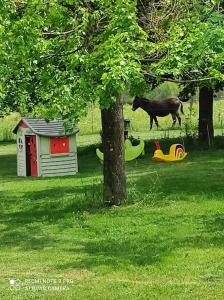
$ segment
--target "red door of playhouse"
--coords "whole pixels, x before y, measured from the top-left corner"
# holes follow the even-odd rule
[[[27,170],[28,176],[37,176],[37,160],[36,143],[36,136],[27,136],[27,154],[28,166]]]

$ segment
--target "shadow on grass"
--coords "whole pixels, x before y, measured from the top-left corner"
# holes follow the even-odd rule
[[[113,234],[106,234],[97,239],[79,243],[84,258],[80,260],[65,264],[58,265],[58,269],[63,269],[86,268],[91,270],[99,266],[110,266],[116,269],[130,268],[132,266],[138,267],[150,265],[161,262],[165,257],[170,255],[172,252],[184,249],[182,253],[187,261],[188,257],[188,252],[191,249],[207,249],[217,247],[222,249],[224,245],[223,232],[224,229],[223,216],[219,215],[212,216],[213,222],[209,216],[197,217],[193,220],[196,226],[198,223],[198,229],[190,233],[187,232],[187,226],[185,233],[179,234],[179,228],[183,222],[183,217],[164,217],[165,223],[167,223],[167,230],[164,227],[163,221],[154,223],[158,226],[158,230],[157,234],[153,234],[148,231],[140,228],[133,232],[130,226],[130,232],[126,233],[126,237],[118,228],[117,236]],[[77,254],[77,250],[70,248],[66,250],[72,254]],[[217,233],[217,228],[222,233]],[[191,222],[193,219],[184,221]],[[220,217],[222,220],[220,223]]]
[[[7,180],[12,177],[16,177],[16,156],[12,154],[8,155],[0,155],[0,180],[4,180],[7,179]]]
[[[0,233],[0,247],[19,247],[25,250],[35,249],[40,250],[46,247],[57,247],[63,237],[63,231],[68,227],[73,228],[76,219],[82,226],[85,239],[74,236],[74,243],[78,245],[78,249],[65,244],[63,249],[71,254],[80,254],[81,258],[71,263],[58,265],[58,269],[84,268],[91,269],[98,266],[110,265],[115,268],[132,265],[139,266],[145,266],[159,262],[173,251],[183,247],[207,248],[213,245],[221,248],[224,243],[222,235],[223,229],[223,220],[221,215],[204,216],[200,217],[190,215],[184,216],[169,215],[162,212],[149,211],[146,207],[131,207],[128,213],[119,208],[111,217],[111,211],[103,211],[101,185],[97,183],[92,185],[86,183],[82,185],[71,187],[71,180],[68,187],[58,186],[40,190],[36,190],[13,196],[13,204],[11,199],[12,195],[10,190],[1,192],[1,200],[2,210],[0,216],[0,221],[3,227]],[[147,198],[151,189],[149,174],[153,171],[158,172],[160,180],[155,188],[155,205],[161,206],[161,202],[156,202],[162,192],[165,198],[174,196],[175,201],[183,201],[182,195],[202,195],[206,193],[209,198],[216,192],[219,200],[223,197],[223,172],[220,168],[220,162],[215,162],[218,157],[214,156],[214,162],[208,162],[208,156],[204,156],[200,161],[193,157],[182,164],[158,165],[153,164],[146,158],[137,162],[139,173],[136,177],[136,161],[128,165],[128,173],[133,172],[132,178],[137,194]],[[100,165],[92,151],[79,157],[81,174],[77,178],[100,174]],[[1,168],[0,173],[3,179],[9,179],[15,169],[15,156],[7,155],[0,157]],[[97,224],[85,222],[83,215],[85,212],[98,215]],[[62,235],[55,234],[50,226],[60,225]],[[195,223],[194,234],[188,232],[188,224]],[[179,235],[179,229],[182,224],[187,224],[183,234]],[[39,180],[32,180],[33,184],[38,184]],[[92,234],[95,239],[89,239]],[[175,197],[179,192],[180,198]],[[46,179],[50,182],[55,179]],[[84,231],[88,228],[88,234]],[[101,218],[104,213],[105,219]]]
[[[131,179],[134,183],[138,195],[143,195],[147,193],[152,189],[156,191],[157,194],[170,199],[174,196],[174,200],[178,200],[178,194],[179,196],[179,200],[189,200],[189,196],[196,196],[201,195],[203,200],[203,195],[207,199],[213,199],[222,200],[224,192],[224,159],[223,152],[217,152],[219,153],[213,152],[206,153],[202,152],[196,152],[191,155],[191,153],[183,162],[173,163],[156,163],[146,158],[138,162],[138,171],[134,173]]]
[[[0,246],[6,246],[21,247],[24,249],[40,249],[47,246],[53,246],[57,241],[56,237],[51,237],[44,232],[44,228],[47,226],[56,225],[60,224],[61,231],[62,230],[68,227],[72,228],[77,221],[82,223],[83,219],[83,213],[89,212],[89,214],[99,212],[103,209],[103,206],[101,192],[101,188],[99,184],[88,185],[70,188],[64,187],[52,188],[39,191],[24,193],[23,198],[19,197],[13,199],[14,209],[2,211],[0,217],[0,222],[3,228],[0,232]],[[9,201],[10,192],[1,192],[1,200],[7,208],[7,201]],[[17,210],[15,211],[19,202],[21,202]],[[21,203],[23,204],[21,210]]]
[[[16,188],[0,191],[1,206],[0,221],[2,228],[0,232],[0,246],[6,246],[21,247],[24,249],[40,249],[47,246],[52,246],[57,242],[57,238],[44,232],[44,226],[50,226],[61,222],[62,230],[64,221],[64,227],[73,226],[74,217],[78,219],[82,222],[82,213],[86,211],[92,213],[99,211],[103,208],[102,199],[102,186],[99,179],[94,178],[94,183],[86,179],[92,175],[99,175],[101,166],[93,154],[93,150],[90,146],[85,156],[81,154],[79,160],[79,166],[80,172],[77,176],[60,177],[60,181],[59,186],[54,186],[54,182],[56,178],[40,178],[16,177],[16,155],[11,154],[7,155],[0,155],[0,182],[10,184],[16,183],[18,187],[18,192],[16,192]],[[23,184],[30,185],[30,192],[24,192],[21,188]],[[41,181],[47,181],[50,187],[46,189],[41,188]],[[73,179],[81,181],[78,186],[71,186]],[[68,186],[65,185],[68,180]]]

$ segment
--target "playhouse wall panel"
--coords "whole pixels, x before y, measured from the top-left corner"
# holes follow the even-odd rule
[[[43,154],[50,154],[50,144],[49,137],[40,136],[40,153]],[[76,135],[71,135],[73,136],[69,136],[69,152],[71,153],[75,153],[77,152]]]
[[[70,152],[77,153],[77,146],[76,139],[76,135],[71,135],[73,136],[69,136],[69,142]]]
[[[59,172],[56,174],[54,173],[56,172],[48,172],[43,175],[43,177],[50,177],[69,176],[75,175],[77,172],[74,172],[73,170],[69,172],[68,171],[64,172],[63,171]]]
[[[73,175],[77,173],[78,172],[78,168],[77,157],[76,153],[71,153],[67,155],[41,155],[41,172],[43,177],[52,176],[58,176]]]
[[[50,148],[49,137],[40,136],[40,155],[49,154],[50,154]]]
[[[53,167],[55,167],[55,165],[60,166],[68,166],[72,164],[77,165],[77,161],[75,160],[64,160],[56,161],[53,159],[51,159],[47,161],[46,160],[42,160],[42,166],[43,168],[50,167],[48,168]]]
[[[26,157],[25,146],[25,142],[24,129],[20,128],[18,131],[17,136],[17,175],[20,176],[26,176]]]

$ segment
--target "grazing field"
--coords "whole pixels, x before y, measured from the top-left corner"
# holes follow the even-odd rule
[[[224,200],[224,151],[208,152],[193,151],[186,160],[181,163],[161,164],[152,162],[149,153],[142,159],[127,163],[127,170],[129,190],[129,202],[122,207],[104,208],[101,199],[102,166],[98,161],[92,148],[79,148],[79,159],[80,173],[73,177],[43,179],[21,178],[16,177],[16,145],[12,143],[0,143],[0,271],[0,300],[27,299],[133,299],[223,299],[224,293]],[[82,140],[82,143],[91,144],[92,141]],[[55,292],[53,288],[66,288]]]
[[[160,127],[157,131],[155,124],[152,131],[149,131],[149,117],[143,110],[139,109],[133,113],[129,104],[124,105],[124,117],[130,119],[131,123],[130,133],[138,137],[138,136],[145,139],[156,138],[163,138],[174,137],[197,134],[198,118],[198,104],[194,103],[190,112],[190,103],[184,103],[184,115],[181,115],[183,123],[182,127],[171,128],[172,122],[171,115],[164,118],[158,118]],[[78,125],[80,129],[80,135],[97,135],[97,141],[99,141],[99,135],[101,128],[101,120],[99,108],[90,107],[86,116],[81,119]],[[0,119],[0,141],[6,141],[15,140],[15,136],[12,132],[12,130],[20,118],[18,114],[14,114],[3,119]],[[214,126],[216,135],[224,135],[224,101],[214,101]],[[96,141],[93,136],[93,141]]]

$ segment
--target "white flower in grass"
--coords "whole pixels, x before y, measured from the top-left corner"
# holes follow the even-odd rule
[[[16,282],[14,279],[10,279],[9,283],[11,284],[9,285],[15,285],[16,283]]]

